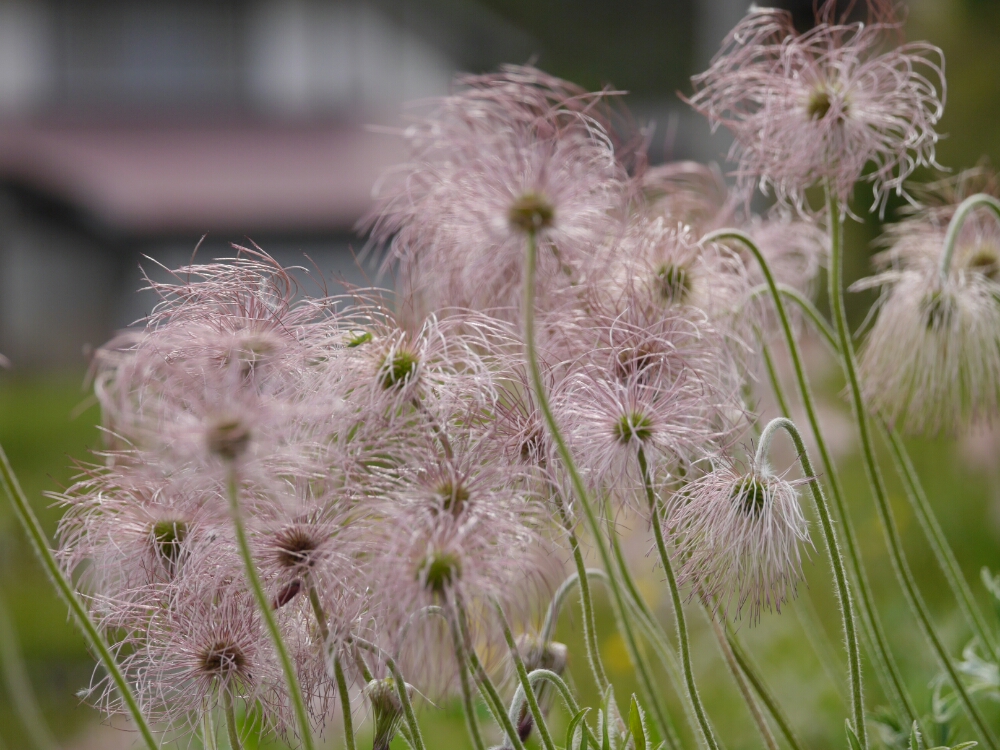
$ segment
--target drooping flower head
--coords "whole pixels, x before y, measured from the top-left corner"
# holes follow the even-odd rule
[[[758,622],[762,609],[779,609],[787,600],[794,597],[797,584],[803,577],[801,567],[801,547],[809,542],[807,523],[800,507],[796,484],[776,475],[766,466],[752,461],[747,470],[730,460],[724,460],[715,470],[691,482],[675,499],[676,505],[666,522],[667,532],[678,535],[675,553],[680,567],[678,577],[681,583],[691,583],[693,595],[715,600],[719,609],[727,614],[734,610],[737,616],[747,607],[751,622]]]
[[[1000,409],[1000,222],[990,211],[981,210],[970,215],[957,235],[948,270],[941,273],[946,231],[937,220],[944,209],[918,214],[896,226],[889,234],[891,246],[879,259],[885,270],[854,285],[854,289],[879,287],[882,291],[876,320],[861,352],[860,372],[864,396],[869,406],[888,421],[912,433],[954,432],[971,422],[992,422]]]
[[[845,23],[834,17],[834,1],[826,0],[819,8],[816,27],[799,35],[787,11],[754,8],[731,32],[707,71],[693,78],[695,92],[689,102],[716,127],[721,124],[736,136],[729,158],[738,163],[736,174],[743,185],[774,189],[779,199],[803,208],[806,188],[823,183],[844,203],[870,163],[874,166],[866,178],[873,184],[875,205],[884,207],[889,191],[903,192],[903,181],[920,165],[934,164],[937,135],[934,129],[942,115],[945,90],[942,52],[924,42],[891,46],[900,25],[888,7],[874,7],[872,23]]]

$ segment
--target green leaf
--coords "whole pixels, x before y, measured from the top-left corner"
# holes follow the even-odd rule
[[[586,714],[589,712],[590,708],[583,708],[572,718],[568,726],[565,746],[567,750],[573,750],[573,743],[575,736],[577,730],[585,719]],[[579,746],[579,750],[586,750],[588,741],[586,729],[582,728],[581,742]]]
[[[909,737],[909,746],[910,750],[922,750],[923,743],[916,720],[911,725],[911,731]]]
[[[635,695],[633,694],[631,700],[629,715],[629,729],[635,743],[635,750],[647,750],[647,741],[643,714]]]
[[[599,711],[599,719],[604,718],[600,721],[602,728],[602,743],[601,750],[611,750],[609,731],[610,718],[607,713],[603,713]]]
[[[850,748],[850,750],[863,750],[861,743],[856,734],[849,721],[845,719],[845,725]]]
[[[950,750],[967,750],[978,745],[978,741],[966,741],[955,746]]]

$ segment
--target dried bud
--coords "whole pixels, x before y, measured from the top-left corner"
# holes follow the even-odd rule
[[[281,588],[272,601],[272,609],[278,609],[284,606],[294,599],[302,590],[303,585],[301,579],[295,579]]]

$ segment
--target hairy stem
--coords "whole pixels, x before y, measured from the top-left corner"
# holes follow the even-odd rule
[[[583,615],[583,632],[588,662],[601,695],[607,690],[609,683],[601,658],[596,629],[596,621],[592,596],[584,559],[572,522],[557,489],[554,496],[559,515],[570,545],[578,577]]]
[[[883,436],[890,448],[898,472],[903,481],[905,493],[942,571],[971,629],[983,645],[993,656],[993,660],[1000,660],[996,636],[979,607],[930,504],[911,459],[897,431],[882,424]]]
[[[566,442],[559,428],[549,403],[543,380],[535,343],[534,319],[535,286],[537,245],[534,233],[528,233],[526,245],[526,259],[524,271],[524,342],[528,366],[535,397],[580,504],[589,530],[604,567],[609,574],[609,587],[612,594],[612,604],[621,633],[640,678],[640,687],[645,702],[653,709],[652,716],[661,736],[666,736],[665,724],[657,718],[658,712],[663,710],[654,686],[646,674],[636,639],[627,616],[625,599],[615,575],[613,562],[602,538],[601,526],[585,485]]]
[[[543,746],[548,750],[555,750],[555,746],[545,720],[545,716],[540,707],[534,690],[528,678],[528,674],[505,615],[499,604],[494,602],[506,642],[521,686],[525,694],[530,712],[537,727]]]
[[[762,433],[758,447],[757,465],[762,465],[765,460],[770,442],[779,429],[785,430],[793,441],[803,473],[807,479],[819,514],[831,565],[833,569],[848,656],[854,726],[863,748],[867,747],[859,639],[857,633],[853,602],[843,557],[823,489],[814,470],[801,434],[792,421],[786,418],[778,418],[771,421]]]
[[[89,647],[105,669],[122,699],[125,708],[149,750],[157,750],[158,745],[132,689],[112,653],[103,635],[90,617],[68,576],[63,572],[55,558],[44,532],[27,499],[11,467],[5,452],[0,447],[0,482],[12,505],[16,515],[30,540],[32,547],[44,570],[69,608]]]
[[[861,559],[860,550],[851,521],[839,475],[824,437],[802,357],[783,299],[785,295],[777,284],[767,260],[751,238],[742,231],[731,229],[722,229],[707,234],[701,242],[733,240],[741,243],[753,254],[761,269],[776,311],[792,363],[800,396],[830,487],[837,522],[843,530],[845,547],[861,605],[861,622],[872,645],[872,658],[879,666],[878,673],[886,678],[883,684],[890,699],[903,714],[904,725],[908,726],[919,718],[888,645]]]
[[[222,689],[223,696],[224,710],[229,741],[231,750],[242,750],[242,744],[239,735],[235,713],[234,704],[232,693],[229,689]]]
[[[853,343],[847,322],[842,289],[842,220],[838,200],[827,188],[827,205],[831,235],[831,254],[829,274],[829,294],[841,352],[841,361],[847,378],[853,411],[860,438],[862,456],[894,570],[912,611],[967,713],[988,746],[993,750],[998,748],[992,732],[968,694],[934,625],[908,565],[882,476],[875,455],[871,432],[858,378]]]
[[[358,636],[350,636],[349,642],[367,651],[382,659],[393,676],[395,686],[404,714],[405,719],[410,735],[408,739],[415,750],[426,750],[419,724],[416,719],[407,689],[407,685],[399,668],[392,656],[376,645]]]
[[[701,700],[695,680],[686,621],[679,588],[663,535],[658,504],[644,452],[641,447],[638,452],[638,461],[648,503],[654,535],[661,565],[665,572],[671,596],[684,676],[689,699],[692,704],[705,744],[713,750],[718,750],[719,746]]]
[[[305,750],[313,750],[314,744],[310,722],[294,665],[289,654],[270,603],[265,593],[253,559],[239,501],[239,480],[236,466],[231,463],[227,471],[227,492],[231,519],[233,523],[240,555],[243,562],[245,575],[278,657],[288,689],[297,723],[301,742]]]
[[[947,228],[940,266],[940,278],[942,282],[947,280],[958,236],[963,224],[972,211],[977,208],[984,207],[992,210],[1000,222],[1000,200],[990,195],[981,193],[966,198],[957,208]]]
[[[356,744],[350,698],[343,667],[339,655],[332,655],[334,676],[341,702],[344,726],[345,743],[348,750],[355,750]],[[331,645],[328,640],[330,636],[327,618],[314,583],[310,580],[308,584],[308,592],[310,603],[314,613],[325,649],[329,649]]]
[[[676,653],[662,625],[649,608],[641,594],[625,560],[617,534],[610,532],[611,547],[630,604],[634,610],[637,622],[645,633],[646,638],[656,652],[661,664],[668,675],[673,687],[682,690],[685,683]],[[675,726],[669,715],[664,714],[668,745],[678,748],[684,747]],[[683,694],[679,692],[686,719],[693,733],[698,733],[697,720],[689,701],[684,700]]]
[[[779,728],[785,739],[793,750],[803,750],[804,747],[792,728],[790,721],[781,708],[775,697],[763,681],[757,668],[743,649],[735,635],[727,624],[726,629],[727,641],[737,662]]]
[[[460,618],[456,606],[447,618],[452,637],[452,642],[460,678],[460,686],[467,729],[475,750],[485,750],[485,746],[477,719],[473,693],[469,678],[471,663],[459,622]]]
[[[710,609],[706,606],[706,612],[711,622],[726,663],[735,681],[768,750],[779,750],[776,740],[753,694],[745,676],[735,657],[722,627],[713,615]]]
[[[468,664],[476,676],[477,680],[498,723],[508,738],[514,750],[524,750],[523,743],[512,721],[505,710],[503,702],[496,688],[478,657],[474,648],[470,647],[467,651]],[[454,614],[461,639],[466,643],[470,642],[467,620],[464,608],[459,600],[456,604]]]

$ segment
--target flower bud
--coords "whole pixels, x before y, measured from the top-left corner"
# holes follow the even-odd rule
[[[364,692],[371,704],[374,724],[373,750],[388,750],[403,718],[403,710],[396,687],[396,683],[393,677],[371,680],[365,687]],[[408,694],[412,694],[412,688],[409,684],[405,686]]]

